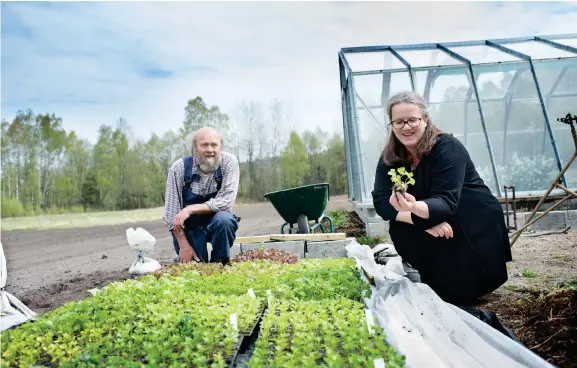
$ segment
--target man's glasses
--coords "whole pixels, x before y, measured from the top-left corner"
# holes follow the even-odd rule
[[[407,120],[395,120],[390,123],[395,129],[401,129],[408,123],[409,127],[414,128],[419,126],[422,120],[422,118],[412,117]]]

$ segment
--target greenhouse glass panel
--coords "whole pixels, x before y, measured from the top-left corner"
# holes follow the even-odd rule
[[[472,160],[476,166],[487,166],[490,177],[494,178],[491,169],[491,161],[481,122],[479,110],[473,88],[470,82],[470,77],[468,69],[464,67],[446,69],[438,69],[426,71],[420,71],[416,73],[418,84],[418,92],[424,96],[428,104],[431,118],[443,131],[452,134],[466,146]],[[496,192],[497,187],[493,184],[492,191]]]
[[[550,40],[564,45],[571,46],[577,48],[577,38],[562,38],[560,39],[552,39]]]
[[[443,66],[458,65],[463,65],[461,62],[453,58],[444,52],[438,49],[430,49],[428,50],[397,50],[400,55],[410,64],[412,68],[427,67]]]
[[[380,52],[350,53],[346,54],[346,58],[352,71],[365,71],[378,70],[393,69],[406,68],[390,51],[382,51]]]
[[[390,130],[389,121],[386,111],[386,105],[390,96],[395,93],[400,91],[411,90],[410,77],[408,72],[397,72],[395,73],[390,73],[354,76],[354,82],[356,93],[356,101],[359,129],[359,140],[363,155],[364,178],[368,196],[373,189],[377,164],[381,153],[385,145]]]
[[[492,63],[501,62],[508,62],[519,61],[520,59],[516,57],[491,47],[484,45],[478,45],[474,46],[466,46],[450,47],[449,49],[470,60],[474,64]]]
[[[490,141],[500,187],[514,185],[519,196],[546,189],[557,174],[558,170],[550,137],[546,128],[546,121],[538,98],[537,89],[528,62],[517,63],[516,71],[509,68],[503,69],[501,65],[493,65],[493,72],[486,72],[487,68],[480,72],[477,82],[487,130]],[[479,161],[477,168],[484,181],[493,189],[496,185],[490,161]],[[478,138],[483,132],[471,128],[471,140],[475,146],[472,150],[481,149]],[[473,126],[477,126],[478,115],[472,114]],[[469,103],[470,110],[473,104]]]
[[[528,42],[512,43],[508,43],[503,45],[504,47],[520,52],[529,56],[534,59],[549,59],[577,57],[577,55],[554,47],[544,43],[537,41],[526,41]]]
[[[438,68],[434,68],[425,70],[415,71],[413,73],[415,81],[415,91],[424,96],[427,102],[461,101],[465,98],[467,90],[469,86],[467,79],[462,77],[467,74],[467,69],[462,66],[457,66],[442,69]],[[445,76],[441,80],[437,77],[441,75]]]
[[[564,60],[558,61],[554,61],[542,62],[535,65],[536,74],[540,85],[545,84],[548,88],[544,91],[545,102],[560,158],[561,164],[565,165],[575,151],[575,147],[570,130],[568,125],[557,121],[557,119],[565,117],[568,113],[577,114],[577,60]],[[577,168],[574,164],[568,170],[565,175],[565,179],[569,188],[577,188]]]

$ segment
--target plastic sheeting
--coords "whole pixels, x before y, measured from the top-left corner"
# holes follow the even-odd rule
[[[465,367],[469,368],[484,367],[554,367],[531,351],[475,317],[455,306],[445,302],[426,284],[411,281],[407,276],[406,267],[392,245],[388,244],[378,246],[372,249],[353,240],[347,247],[348,256],[356,259],[359,266],[364,268],[375,280],[371,296],[364,301],[386,333],[388,342],[400,353],[406,356],[406,367]],[[373,254],[386,248],[390,258],[385,265],[377,264]]]
[[[129,273],[132,275],[143,275],[157,270],[161,268],[160,263],[156,260],[143,256],[143,253],[149,253],[153,251],[156,245],[156,238],[147,231],[140,227],[135,229],[129,227],[126,231],[126,235],[129,246],[133,249],[137,251],[137,258],[129,268]]]
[[[0,331],[3,331],[15,326],[19,325],[35,317],[36,313],[31,310],[14,296],[4,290],[7,280],[7,272],[6,259],[3,250],[2,244],[0,241]]]

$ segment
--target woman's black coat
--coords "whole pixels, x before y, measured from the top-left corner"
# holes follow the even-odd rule
[[[509,238],[505,223],[503,209],[479,176],[466,149],[459,140],[448,134],[442,133],[428,156],[423,157],[414,172],[415,183],[406,190],[418,200],[427,203],[430,215],[427,220],[411,214],[414,225],[396,221],[397,211],[388,203],[392,192],[392,183],[388,172],[391,168],[381,158],[377,167],[374,188],[372,193],[375,211],[385,220],[389,222],[389,232],[393,243],[400,256],[420,272],[422,282],[428,284],[444,301],[457,305],[471,304],[479,297],[495,290],[507,281],[506,262],[512,260]],[[446,221],[453,229],[454,237],[449,239],[434,237],[424,231]],[[409,172],[411,167],[404,167]]]

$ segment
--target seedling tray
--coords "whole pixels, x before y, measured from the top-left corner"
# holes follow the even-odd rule
[[[240,331],[240,334],[244,336],[249,336],[253,335],[259,324],[262,318],[267,307],[267,306],[268,305],[264,304],[251,327],[246,329],[242,331]]]
[[[245,337],[244,335],[239,335],[239,339],[238,339],[236,344],[234,345],[232,353],[230,357],[226,359],[226,362],[229,368],[231,368],[235,367],[235,362],[240,350],[240,348],[242,344]]]

